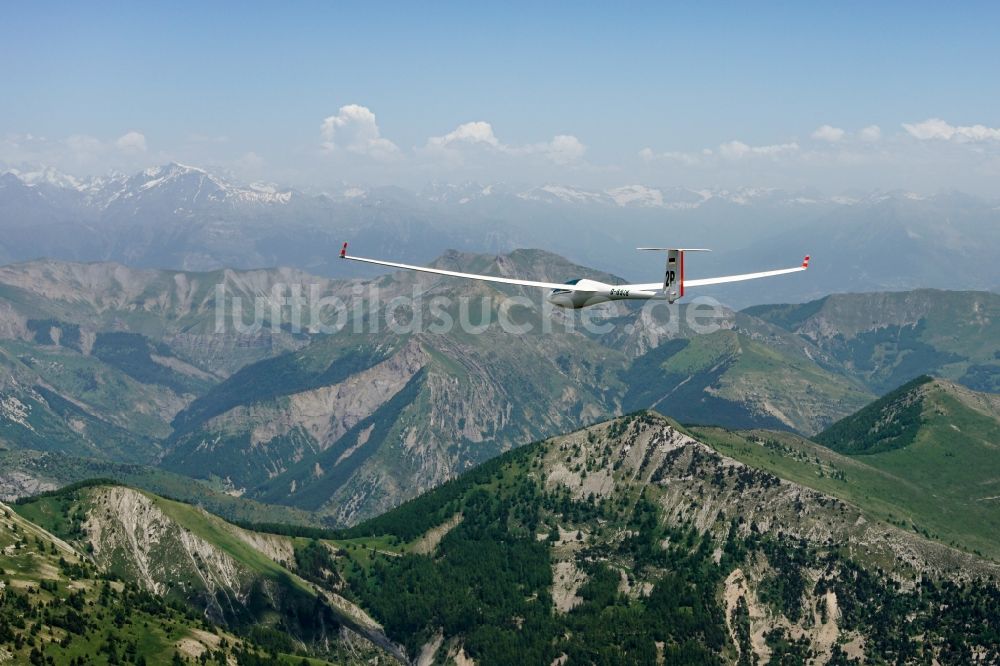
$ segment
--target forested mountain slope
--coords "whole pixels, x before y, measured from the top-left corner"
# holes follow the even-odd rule
[[[197,508],[117,485],[75,487],[18,504],[20,515],[64,538],[95,571],[115,575],[176,604],[227,628],[227,645],[338,658],[349,643],[366,654],[436,663],[465,659],[480,663],[535,663],[563,659],[570,663],[740,662],[766,659],[841,663],[855,659],[934,660],[944,664],[994,659],[1000,627],[991,608],[1000,600],[999,565],[930,539],[878,512],[899,499],[889,492],[876,503],[857,502],[839,483],[865,499],[875,488],[868,476],[838,453],[822,459],[802,446],[785,446],[795,435],[757,431],[757,437],[697,428],[697,437],[656,413],[638,413],[513,450],[381,516],[336,533],[278,525],[254,530],[229,525]],[[790,479],[824,472],[833,486],[825,492]]]
[[[997,577],[1000,567],[884,523],[866,520],[857,507],[723,456],[657,415],[640,413],[518,449],[396,509],[340,534],[344,556],[338,562],[354,596],[411,651],[437,663],[465,657],[480,663],[591,663],[713,663],[766,661],[935,660],[945,664],[996,658],[997,618],[988,608],[998,599]]]

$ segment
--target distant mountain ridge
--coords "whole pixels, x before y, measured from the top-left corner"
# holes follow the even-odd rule
[[[191,204],[288,203],[295,192],[290,189],[280,189],[272,184],[254,183],[247,186],[241,185],[197,167],[171,162],[166,164],[148,168],[131,176],[118,172],[96,177],[79,178],[58,172],[50,167],[32,171],[9,170],[0,175],[0,179],[13,177],[42,196],[51,196],[57,191],[78,192],[85,207],[106,210],[112,206],[130,203],[141,205],[141,199],[156,196],[170,198]]]
[[[640,184],[630,184],[595,190],[551,183],[535,186],[501,183],[482,184],[470,181],[463,183],[432,183],[414,194],[417,198],[435,202],[451,202],[465,205],[482,198],[511,196],[527,201],[580,204],[597,203],[622,207],[659,207],[667,209],[692,209],[714,200],[746,205],[758,200],[769,200],[788,205],[852,204],[884,200],[893,196],[902,196],[916,201],[927,198],[911,192],[875,193],[859,196],[824,196],[814,191],[790,192],[775,188],[749,187],[731,189],[723,188],[653,187]],[[117,201],[135,198],[142,192],[171,190],[183,193],[191,185],[203,190],[204,201],[256,203],[289,203],[293,196],[307,197],[317,195],[272,183],[256,182],[245,185],[239,183],[231,176],[223,176],[199,167],[170,162],[148,168],[132,175],[116,172],[100,176],[76,177],[45,166],[26,169],[6,169],[0,176],[12,176],[27,186],[42,191],[56,189],[76,191],[84,195],[89,204],[105,208]],[[381,188],[344,185],[321,194],[336,199],[364,199],[378,196]]]
[[[933,290],[915,290],[908,292],[836,294],[803,304],[754,306],[745,310],[746,314],[765,320],[809,341],[825,353],[826,359],[819,359],[821,364],[839,366],[878,393],[883,393],[922,374],[929,373],[959,382],[973,389],[997,392],[1000,385],[1000,295],[989,292],[964,292]]]
[[[446,250],[505,253],[523,247],[547,247],[579,263],[641,281],[660,272],[658,263],[634,254],[636,244],[708,246],[718,251],[690,265],[692,277],[786,266],[811,252],[814,266],[807,279],[775,280],[764,288],[736,285],[699,291],[739,307],[763,302],[802,301],[832,292],[939,287],[986,289],[1000,288],[1000,273],[988,249],[998,245],[1000,210],[995,203],[955,193],[924,196],[902,191],[836,196],[762,188],[708,189],[627,184],[600,191],[558,184],[530,186],[507,183],[434,183],[415,193],[396,187],[337,186],[320,193],[263,183],[241,184],[233,178],[192,166],[171,163],[137,172],[85,179],[64,175],[46,167],[0,174],[0,261],[9,262],[48,257],[65,260],[122,262],[131,266],[196,270],[289,266],[332,277],[375,275],[375,269],[353,266],[348,271],[336,255],[343,240],[353,241],[363,253],[415,263],[432,261]],[[922,268],[933,265],[949,266],[946,275]]]

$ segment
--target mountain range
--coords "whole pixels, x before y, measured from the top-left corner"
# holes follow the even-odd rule
[[[997,401],[1000,295],[986,291],[919,290],[830,295],[810,302],[718,310],[707,331],[695,305],[647,308],[612,302],[585,312],[544,312],[535,292],[410,273],[344,280],[288,269],[182,271],[42,260],[0,266],[0,495],[0,591],[0,655],[16,660],[99,658],[109,661],[259,663],[774,663],[880,661],[991,662],[996,655],[1000,523],[996,509],[1000,407]],[[494,256],[450,251],[432,262],[451,269],[558,281],[588,273],[614,284],[622,279],[536,249]],[[336,310],[298,312],[281,298],[293,284],[344,304],[343,327],[331,329]],[[264,314],[256,327],[235,310],[237,299]],[[431,329],[443,314],[464,325]],[[515,333],[500,324],[503,317],[532,330]]]
[[[245,516],[262,503],[283,508],[267,512],[290,517],[306,511],[318,521],[342,526],[376,515],[513,447],[622,413],[651,407],[688,424],[779,429],[809,436],[850,414],[887,389],[929,372],[976,389],[994,386],[998,376],[995,324],[1000,297],[988,292],[923,291],[834,296],[799,306],[762,306],[741,312],[721,311],[715,332],[699,334],[689,327],[686,308],[637,310],[618,303],[599,307],[590,316],[610,330],[588,331],[577,313],[557,312],[548,333],[540,308],[515,310],[519,322],[534,327],[530,334],[515,335],[497,324],[506,300],[538,294],[409,274],[349,282],[313,277],[294,270],[189,272],[138,270],[111,264],[29,262],[0,269],[0,361],[5,369],[0,390],[0,436],[8,449],[46,452],[54,468],[46,473],[36,457],[9,457],[20,462],[3,477],[10,497],[20,488],[52,486],[85,477],[83,459],[97,461],[109,476],[203,502],[233,517]],[[218,322],[217,300],[250,299],[291,283],[316,285],[317,294],[357,300],[361,319],[336,333],[312,333],[309,320],[293,331],[290,307],[277,308],[278,319],[250,333]],[[420,316],[431,321],[433,297],[446,298],[448,315],[459,322],[462,299],[489,298],[473,309],[477,324],[493,322],[478,334],[456,325],[450,331],[390,330],[383,310],[368,312],[376,285],[381,303],[421,292]],[[502,257],[449,253],[437,263],[464,270],[536,276],[555,281],[592,271],[541,251],[517,251]],[[213,492],[239,496],[207,500],[175,479],[200,478]]]
[[[703,292],[738,307],[763,303],[807,301],[830,293],[915,288],[996,289],[1000,280],[990,249],[998,243],[998,204],[953,192],[925,197],[902,191],[833,196],[758,188],[703,190],[630,184],[597,193],[557,184],[531,187],[508,184],[433,184],[418,193],[390,187],[340,186],[329,192],[307,192],[261,183],[242,185],[233,178],[195,167],[171,163],[135,173],[80,179],[43,168],[0,174],[0,262],[14,262],[45,258],[78,261],[114,261],[137,267],[195,270],[288,266],[330,277],[376,274],[346,270],[336,259],[341,242],[352,241],[360,254],[419,263],[433,260],[448,249],[501,254],[523,247],[549,247],[577,262],[636,280],[661,272],[653,257],[636,257],[635,245],[715,246],[716,254],[702,256],[688,268],[693,277],[795,265],[805,253],[814,255],[810,279],[775,281],[761,289],[759,285],[707,289]]]

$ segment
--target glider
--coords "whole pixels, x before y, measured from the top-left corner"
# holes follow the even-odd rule
[[[666,300],[671,303],[684,296],[686,288],[697,287],[756,279],[792,273],[807,270],[810,257],[806,255],[800,266],[760,272],[689,280],[684,276],[684,256],[686,252],[703,252],[711,251],[703,248],[665,248],[643,247],[637,250],[666,252],[666,264],[663,282],[636,284],[612,285],[589,279],[575,279],[562,283],[553,283],[458,272],[353,256],[347,253],[348,243],[344,242],[339,258],[394,268],[495,283],[534,287],[551,290],[546,298],[554,305],[576,309],[610,301],[625,300]]]

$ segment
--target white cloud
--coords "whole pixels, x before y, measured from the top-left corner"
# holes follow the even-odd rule
[[[755,158],[789,159],[794,157],[798,161],[812,161],[837,159],[851,149],[852,142],[846,141],[850,136],[846,130],[825,123],[811,133],[811,138],[817,140],[820,144],[809,144],[805,149],[795,139],[784,143],[759,145],[755,146],[739,140],[734,140],[721,144],[714,150],[709,148],[688,152],[675,151],[655,152],[651,147],[645,147],[638,152],[639,159],[648,164],[659,162],[671,162],[686,166],[712,167],[720,165],[720,160],[733,161]],[[871,125],[858,131],[856,137],[867,144],[877,142],[881,137],[881,129],[876,125]]]
[[[859,136],[863,141],[870,142],[876,142],[880,140],[882,132],[880,127],[877,125],[870,125],[859,131]]]
[[[650,163],[661,161],[677,162],[689,166],[694,166],[702,163],[704,159],[712,156],[714,152],[709,149],[705,149],[700,153],[690,153],[675,151],[668,151],[660,153],[656,153],[651,148],[647,147],[639,151],[638,155],[641,160],[646,163]]]
[[[398,156],[399,149],[393,142],[381,136],[374,113],[366,107],[354,104],[341,106],[337,115],[326,117],[321,124],[322,147],[329,151],[340,149],[382,160]]]
[[[90,137],[75,135],[66,139],[54,141],[47,138],[29,133],[9,133],[0,137],[0,161],[10,165],[19,165],[29,166],[42,165],[46,166],[56,165],[57,161],[65,162],[79,154],[79,151],[95,147]]]
[[[456,129],[442,136],[430,137],[427,142],[426,148],[431,151],[444,152],[454,159],[461,156],[456,152],[463,146],[478,146],[513,156],[540,155],[558,165],[566,165],[581,160],[587,148],[577,137],[570,135],[558,135],[548,142],[520,145],[511,145],[501,142],[496,135],[491,124],[485,121],[474,121],[459,125]]]
[[[811,135],[813,139],[834,143],[842,140],[846,133],[843,129],[832,126],[828,124],[824,124],[815,130]]]
[[[670,162],[692,167],[696,166],[709,167],[719,164],[720,158],[729,161],[734,161],[753,158],[776,158],[797,154],[800,149],[799,143],[793,141],[788,143],[753,146],[738,140],[734,140],[719,145],[717,151],[707,148],[694,152],[669,151],[658,153],[647,147],[639,151],[638,155],[641,160],[647,163],[662,162]]]
[[[639,150],[632,165],[643,178],[655,177],[661,182],[681,182],[692,187],[717,186],[736,187],[751,184],[789,189],[816,187],[830,192],[842,188],[867,188],[902,189],[928,192],[948,188],[986,194],[995,198],[996,178],[1000,173],[1000,129],[980,125],[954,126],[938,118],[919,123],[907,124],[897,130],[884,130],[875,124],[841,129],[831,125],[840,141],[818,140],[808,137],[790,137],[779,142],[755,146],[744,140],[729,141],[710,151],[660,152],[649,146]],[[834,133],[820,127],[816,133],[833,138]]]
[[[903,128],[913,137],[920,140],[942,140],[946,141],[953,140],[959,142],[980,142],[990,140],[1000,140],[1000,129],[987,127],[980,124],[969,126],[954,126],[939,118],[933,118],[917,123],[903,123]]]
[[[741,159],[745,157],[753,157],[757,156],[768,157],[775,157],[796,152],[799,150],[799,145],[795,142],[758,146],[751,146],[743,142],[734,140],[719,146],[719,153],[724,157],[731,160]]]
[[[173,155],[149,155],[144,135],[137,131],[130,131],[116,138],[100,138],[86,134],[75,134],[61,138],[51,138],[30,134],[10,134],[0,137],[0,160],[8,164],[35,168],[39,166],[51,167],[77,175],[101,173],[110,169],[127,170],[148,166],[151,160],[175,159]]]
[[[123,152],[128,153],[143,153],[147,151],[146,137],[141,133],[133,130],[128,132],[117,139],[115,143],[116,147]]]
[[[739,159],[751,153],[753,149],[747,144],[738,140],[734,140],[727,143],[720,144],[719,151],[722,156],[731,159]]]
[[[538,150],[554,163],[563,165],[578,161],[582,158],[587,148],[575,136],[569,135],[557,135],[551,141],[546,144],[541,144],[537,146]]]
[[[442,148],[461,143],[474,144],[482,144],[502,150],[506,148],[499,141],[495,135],[490,123],[483,121],[475,121],[461,124],[454,130],[443,136],[428,138],[428,147]]]

